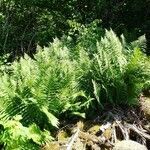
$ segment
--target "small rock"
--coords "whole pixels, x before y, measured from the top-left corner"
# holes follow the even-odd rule
[[[124,141],[117,142],[114,147],[113,150],[148,150],[145,146],[138,143],[134,141],[130,140],[122,140]]]

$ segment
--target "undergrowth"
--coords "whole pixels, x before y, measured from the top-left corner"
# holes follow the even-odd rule
[[[117,105],[127,105],[132,106],[138,103],[138,97],[143,88],[150,78],[150,70],[149,59],[143,54],[142,49],[143,48],[142,44],[135,43],[127,44],[122,36],[122,40],[111,30],[109,31],[105,30],[105,35],[100,39],[90,33],[91,31],[85,30],[81,30],[82,34],[77,38],[77,42],[72,45],[71,37],[64,38],[62,41],[57,39],[48,47],[42,48],[38,47],[38,52],[35,56],[34,60],[26,56],[18,61],[13,62],[10,66],[5,67],[1,65],[0,88],[0,118],[2,121],[5,130],[3,134],[10,134],[10,132],[15,132],[15,128],[10,127],[8,131],[7,125],[8,127],[12,119],[17,115],[21,115],[22,117],[17,124],[24,130],[29,130],[31,126],[43,130],[51,130],[59,127],[59,120],[60,116],[68,117],[73,116],[88,117],[91,111],[92,115],[96,110],[100,111],[104,109],[106,104],[114,106]],[[10,142],[3,138],[0,140],[5,143]],[[88,45],[93,37],[93,45]],[[25,136],[25,141],[30,138]],[[18,134],[21,136],[22,132]]]

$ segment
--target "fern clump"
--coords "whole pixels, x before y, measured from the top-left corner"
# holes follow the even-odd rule
[[[139,48],[135,47],[135,48],[130,57],[129,58],[128,63],[126,67],[126,71],[124,75],[124,79],[127,86],[128,99],[128,103],[136,103],[137,101],[137,97],[147,85],[148,81],[149,83],[150,75],[150,67],[149,58],[145,55],[142,52]]]
[[[115,103],[121,101],[121,98],[124,97],[126,91],[124,91],[125,87],[123,79],[123,75],[125,71],[125,68],[127,63],[126,56],[123,51],[123,47],[119,39],[120,38],[117,38],[113,31],[106,31],[106,34],[104,38],[102,38],[100,42],[97,42],[97,53],[94,54],[93,71],[92,70],[93,78],[93,85],[94,93],[95,97],[99,97],[99,103],[106,103],[106,102],[114,104]]]
[[[76,41],[73,44],[71,37],[60,40],[56,39],[48,47],[42,48],[38,47],[38,51],[33,60],[26,55],[18,61],[16,61],[6,68],[1,67],[0,88],[0,119],[7,124],[14,116],[19,115],[23,116],[20,122],[24,126],[28,126],[35,124],[42,130],[46,129],[50,130],[54,127],[58,128],[60,117],[69,117],[76,115],[84,117],[96,112],[95,110],[101,110],[105,108],[106,104],[113,106],[118,105],[132,105],[137,104],[139,95],[143,88],[149,83],[150,75],[150,67],[148,58],[143,53],[141,49],[145,47],[143,43],[144,39],[133,42],[130,44],[126,43],[124,37],[118,38],[115,33],[111,30],[110,31],[106,30],[104,36],[97,35],[95,25],[93,29],[90,25],[88,30],[86,26],[81,30],[81,34],[78,34]],[[91,46],[91,40],[93,41]]]
[[[7,121],[16,115],[22,115],[22,120],[23,124],[28,125],[32,123],[36,123],[41,129],[48,128],[52,126],[58,127],[58,121],[57,117],[61,114],[67,111],[71,114],[84,115],[80,111],[80,101],[77,102],[78,97],[85,97],[82,99],[87,99],[83,93],[78,87],[78,81],[82,74],[82,69],[77,67],[77,61],[70,59],[69,51],[66,46],[65,48],[60,41],[56,39],[49,48],[44,48],[44,51],[39,48],[39,52],[35,55],[35,60],[33,60],[26,55],[25,58],[21,58],[19,62],[15,62],[11,65],[10,70],[12,70],[10,74],[5,73],[0,79],[1,83],[0,92],[1,90],[0,99],[1,100],[0,107],[1,113],[0,118]]]
[[[118,105],[119,104],[131,105],[136,103],[138,94],[140,93],[145,83],[149,78],[150,73],[149,64],[147,59],[138,47],[143,44],[134,44],[137,43],[141,43],[136,41],[129,45],[123,40],[121,41],[112,30],[108,31],[106,30],[105,35],[100,39],[102,40],[97,39],[92,51],[90,46],[88,47],[89,42],[86,36],[81,35],[77,40],[77,45],[67,47],[69,41],[61,41],[57,39],[48,47],[42,50],[39,46],[38,52],[35,56],[35,60],[33,60],[26,55],[25,58],[21,58],[19,62],[14,62],[9,68],[9,74],[5,69],[0,79],[1,84],[0,89],[1,93],[0,94],[0,111],[1,113],[0,118],[7,121],[16,115],[22,115],[22,122],[24,125],[28,125],[34,122],[42,129],[51,127],[51,125],[57,127],[59,122],[58,119],[60,115],[66,112],[68,116],[75,114],[84,117],[84,113],[91,108],[99,107],[104,108],[105,104]],[[85,29],[87,29],[84,27],[84,33],[88,34]],[[87,30],[91,35],[92,30]]]
[[[96,47],[94,51],[93,56],[90,61],[91,63],[91,68],[88,73],[84,76],[85,78],[82,84],[82,88],[84,88],[87,94],[89,94],[91,98],[95,99],[97,101],[92,101],[95,109],[98,105],[100,108],[104,108],[105,104],[116,105],[130,105],[137,104],[138,100],[137,100],[139,95],[142,91],[145,84],[150,78],[150,66],[148,62],[148,58],[143,54],[140,48],[144,48],[144,39],[142,44],[140,41],[132,42],[131,44],[127,44],[125,41],[121,41],[112,30],[108,31],[106,30],[104,37],[97,41]]]

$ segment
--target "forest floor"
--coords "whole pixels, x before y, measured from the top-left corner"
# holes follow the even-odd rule
[[[143,145],[149,149],[150,149],[150,118],[149,120],[150,114],[150,98],[149,98],[142,96],[140,99],[140,107],[136,108],[126,108],[124,109],[119,107],[104,111],[103,115],[97,117],[92,120],[87,120],[83,121],[79,120],[78,122],[71,124],[64,123],[62,128],[60,128],[56,135],[56,141],[51,142],[43,146],[42,150],[112,150],[118,141],[129,140],[135,141]],[[141,150],[143,149],[137,148],[137,150]],[[132,146],[131,149],[133,149]]]

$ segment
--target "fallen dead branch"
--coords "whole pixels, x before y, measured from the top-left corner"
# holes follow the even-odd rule
[[[99,127],[99,128],[97,132],[93,132],[93,133],[86,127],[84,130],[84,122],[79,122],[73,127],[70,128],[70,133],[72,133],[72,137],[71,135],[65,142],[57,141],[60,146],[61,147],[57,150],[76,150],[76,148],[82,150],[90,149],[93,150],[98,150],[102,147],[107,150],[112,150],[116,142],[120,140],[135,140],[140,143],[144,145],[146,145],[148,140],[150,143],[150,132],[148,129],[144,128],[145,126],[140,118],[142,118],[140,115],[139,118],[137,113],[132,111],[127,113],[122,110],[117,111],[116,109],[110,112],[106,113],[105,114],[107,119],[104,118],[104,114],[102,119],[101,121],[99,116],[98,121],[99,126],[98,125],[95,127]],[[67,128],[71,127],[69,125],[65,127]],[[89,129],[91,126],[91,124],[89,124]],[[137,121],[133,120],[134,117]],[[108,136],[108,133],[110,137],[106,137]],[[64,132],[65,128],[63,128]],[[132,139],[133,137],[134,135],[134,139]],[[140,120],[140,123],[138,122]],[[94,123],[93,126],[94,128]]]
[[[78,127],[76,133],[72,136],[69,142],[66,146],[67,146],[67,149],[65,150],[71,150],[74,143],[77,139],[79,135],[80,129]]]

